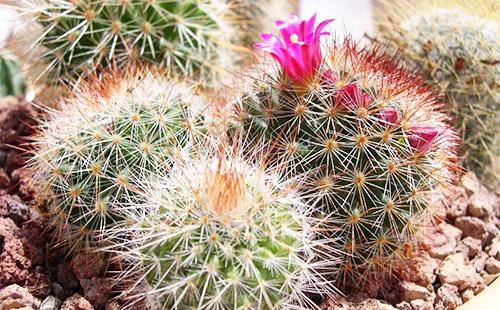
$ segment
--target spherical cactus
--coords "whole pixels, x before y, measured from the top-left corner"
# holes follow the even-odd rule
[[[156,1],[144,0],[84,0],[80,1],[64,0],[22,0],[11,5],[22,13],[19,19],[23,20],[10,43],[10,47],[24,62],[30,80],[52,86],[61,80],[74,81],[79,77],[85,76],[101,67],[106,67],[112,64],[121,67],[132,62],[146,63],[171,69],[172,73],[178,75],[189,75],[196,79],[209,81],[222,72],[222,68],[228,66],[233,58],[229,45],[224,42],[231,29],[222,17],[224,12],[212,1],[185,0],[181,1],[163,0]]]
[[[420,69],[424,74],[428,82],[437,85],[443,93],[451,111],[456,120],[456,128],[462,134],[464,163],[465,167],[486,178],[490,185],[500,180],[500,142],[498,134],[500,127],[500,63],[500,21],[499,17],[500,7],[497,1],[447,1],[428,0],[419,2],[406,1],[386,3],[378,16],[378,26],[381,31],[381,40],[400,52],[410,65]]]
[[[329,21],[324,21],[315,29],[314,18],[301,22],[292,14],[290,23],[279,21],[281,37],[264,34],[265,43],[258,43],[255,47],[269,51],[282,67],[278,72],[267,70],[253,82],[237,109],[237,117],[243,131],[254,140],[265,139],[278,163],[283,159],[290,162],[289,173],[308,173],[310,178],[303,190],[321,194],[321,200],[313,195],[319,215],[329,221],[340,250],[344,252],[342,270],[337,277],[367,279],[371,271],[385,271],[400,255],[409,254],[420,220],[429,204],[428,196],[438,187],[446,183],[452,175],[455,133],[448,126],[448,116],[440,111],[440,106],[432,92],[422,84],[421,78],[408,72],[393,59],[385,57],[380,50],[369,46],[362,48],[348,40],[330,44],[325,58],[320,49],[320,36],[329,34],[322,29]]]
[[[149,203],[137,206],[145,215],[138,220],[134,237],[118,242],[118,247],[125,251],[118,257],[129,260],[130,269],[120,273],[120,277],[128,278],[137,271],[139,280],[145,279],[148,286],[145,293],[136,293],[137,297],[148,296],[147,300],[159,302],[158,309],[306,309],[317,308],[306,293],[327,294],[333,290],[332,285],[322,277],[323,272],[332,266],[333,254],[326,254],[324,238],[316,238],[309,207],[303,204],[295,189],[296,179],[285,179],[278,169],[266,169],[262,155],[256,152],[249,156],[242,155],[242,148],[210,142],[198,147],[196,158],[179,161],[168,175],[145,187]]]
[[[117,208],[118,204],[139,197],[137,181],[152,175],[159,169],[169,169],[169,158],[175,157],[183,145],[190,143],[203,131],[200,115],[195,106],[197,98],[189,87],[169,81],[160,75],[151,72],[133,71],[124,72],[114,71],[95,79],[75,90],[73,97],[63,102],[60,111],[47,111],[47,120],[41,124],[39,136],[34,137],[32,165],[35,183],[42,184],[48,198],[52,201],[48,216],[60,236],[59,240],[76,249],[92,248],[99,244],[101,237],[107,227],[127,217],[128,210]]]

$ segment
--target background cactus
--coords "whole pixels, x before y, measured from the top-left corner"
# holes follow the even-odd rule
[[[0,54],[0,97],[14,95],[14,96],[23,94],[25,89],[24,80],[22,75],[21,70],[16,60],[10,55],[4,52]]]
[[[410,65],[421,70],[429,83],[437,85],[444,94],[444,98],[456,120],[456,129],[462,133],[464,165],[489,181],[489,185],[497,184],[500,176],[500,142],[498,134],[500,127],[500,21],[499,17],[500,5],[495,1],[450,1],[425,0],[421,1],[403,1],[396,3],[387,1],[380,10],[377,21],[381,40],[400,52]]]
[[[310,202],[316,204],[319,214],[332,229],[334,238],[338,238],[337,247],[344,252],[339,279],[367,280],[373,271],[387,271],[399,258],[411,253],[415,235],[430,203],[429,197],[436,187],[443,185],[450,179],[455,135],[449,128],[447,115],[440,112],[440,106],[432,92],[422,85],[421,78],[406,71],[396,60],[385,57],[379,49],[370,47],[362,48],[348,40],[343,43],[334,41],[328,48],[328,54],[323,58],[319,49],[319,37],[327,20],[314,29],[314,18],[300,22],[292,15],[289,24],[281,23],[280,30],[282,37],[262,36],[268,43],[259,43],[257,47],[270,52],[283,66],[277,73],[268,68],[255,80],[237,108],[237,118],[244,132],[255,140],[265,139],[278,160],[290,161],[290,173],[309,173],[310,179],[304,190],[319,194],[321,199],[314,198]]]
[[[226,43],[231,27],[223,18],[225,5],[220,6],[212,1],[185,0],[181,1],[167,0],[152,1],[146,0],[127,1],[115,0],[85,0],[81,1],[61,0],[24,0],[10,4],[20,12],[23,20],[18,27],[8,47],[22,60],[27,70],[27,76],[33,81],[51,86],[56,85],[60,80],[73,81],[82,76],[86,76],[97,68],[115,65],[120,68],[131,62],[147,63],[165,68],[169,68],[173,74],[183,76],[188,75],[206,82],[210,81],[221,73],[224,67],[229,68],[233,57],[229,43]]]
[[[149,177],[156,171],[169,168],[169,159],[185,144],[193,141],[202,130],[200,115],[196,112],[197,98],[189,87],[169,81],[159,74],[137,71],[118,72],[107,72],[103,77],[94,79],[76,89],[73,97],[63,102],[60,111],[47,111],[47,119],[40,127],[40,134],[35,137],[32,164],[35,182],[43,186],[52,202],[48,216],[59,233],[60,239],[75,249],[92,248],[100,242],[100,232],[125,216],[127,211],[117,207],[118,203],[137,197],[137,180]]]
[[[119,274],[130,281],[130,275],[139,272],[139,282],[145,279],[149,286],[146,294],[138,293],[136,297],[150,296],[149,302],[156,301],[158,309],[303,309],[317,308],[306,293],[327,294],[333,290],[331,284],[322,277],[322,273],[330,267],[335,255],[326,251],[324,238],[315,238],[315,226],[310,217],[311,209],[303,204],[295,189],[297,179],[286,179],[278,168],[266,168],[265,157],[257,151],[248,156],[241,154],[244,148],[211,142],[197,146],[195,159],[179,160],[172,171],[146,187],[145,194],[150,202],[136,207],[144,213],[136,222],[135,231],[127,226],[126,231],[134,231],[135,237],[117,241],[124,253],[120,253],[119,259],[128,258],[130,269]]]

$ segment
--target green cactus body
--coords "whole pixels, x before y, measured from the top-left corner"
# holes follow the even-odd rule
[[[35,149],[32,163],[36,181],[44,185],[49,195],[54,197],[50,214],[56,228],[73,248],[94,247],[99,240],[99,234],[110,225],[127,218],[127,210],[116,209],[118,204],[133,201],[137,195],[137,180],[153,175],[159,169],[169,169],[169,157],[176,156],[175,152],[201,132],[200,118],[190,109],[192,91],[187,87],[170,82],[152,73],[122,73],[114,72],[76,91],[75,97],[64,104],[60,112],[49,112],[49,118],[41,127],[41,134],[35,138]]]
[[[20,95],[24,93],[24,80],[21,73],[21,69],[15,59],[9,55],[5,53],[0,53],[0,97],[3,97],[11,95],[15,96]]]
[[[440,112],[436,99],[428,89],[422,86],[419,78],[405,71],[396,62],[369,48],[361,49],[346,41],[343,45],[336,43],[331,49],[315,80],[304,86],[293,85],[282,73],[274,74],[268,71],[255,81],[237,109],[237,115],[243,131],[254,140],[266,140],[277,163],[288,162],[290,173],[307,173],[310,177],[303,189],[312,195],[311,203],[315,203],[318,217],[322,217],[338,242],[337,246],[344,253],[339,276],[366,280],[371,271],[387,271],[397,258],[409,255],[413,247],[414,237],[429,206],[429,195],[452,175],[449,170],[453,157],[454,133],[448,129],[447,117]],[[415,143],[416,127],[424,124],[439,131],[437,138],[424,147]]]
[[[149,287],[146,294],[153,300],[159,300],[161,309],[284,309],[290,307],[300,309],[315,307],[313,302],[305,295],[314,284],[316,294],[325,294],[333,289],[330,283],[321,276],[321,270],[314,271],[313,251],[319,252],[315,261],[325,265],[323,271],[331,267],[331,258],[320,259],[321,241],[315,241],[313,228],[306,208],[296,194],[292,182],[284,181],[276,171],[267,170],[255,162],[263,158],[256,155],[245,161],[234,149],[224,154],[219,147],[209,150],[201,145],[198,158],[180,162],[174,166],[171,172],[148,188],[149,203],[138,207],[145,212],[136,229],[137,236],[127,243],[123,257],[134,257],[130,253],[136,247],[136,260],[130,264],[132,269],[141,264],[139,275],[144,275]]]
[[[62,79],[71,82],[100,68],[115,65],[120,68],[131,62],[145,63],[168,69],[175,75],[187,75],[208,82],[222,72],[221,67],[229,66],[231,59],[229,46],[223,43],[227,25],[221,17],[220,9],[209,1],[185,0],[181,1],[167,0],[152,1],[148,0],[93,0],[71,1],[50,0],[42,1],[31,0],[13,5],[24,14],[20,17],[28,20],[15,34],[10,48],[27,63],[29,76],[33,81],[55,85]],[[33,32],[27,34],[23,31]]]
[[[462,134],[463,144],[462,156],[465,168],[473,170],[477,175],[482,177],[493,186],[497,184],[500,177],[500,141],[497,133],[500,129],[500,63],[500,22],[498,15],[500,8],[491,1],[482,1],[478,3],[463,1],[440,1],[426,0],[421,6],[404,1],[394,8],[390,3],[378,23],[382,37],[391,43],[394,49],[400,51],[406,61],[412,66],[421,70],[428,82],[438,86],[442,92],[452,114],[456,120],[456,129]]]

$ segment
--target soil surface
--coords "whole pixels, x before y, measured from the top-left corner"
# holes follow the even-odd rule
[[[48,233],[43,230],[36,208],[30,205],[38,189],[30,182],[26,167],[26,139],[32,135],[37,113],[32,106],[13,97],[0,99],[0,309],[47,310],[83,310],[94,309],[117,310],[122,307],[112,299],[113,283],[104,277],[106,265],[101,258],[91,259],[79,256],[72,259],[65,257],[63,251],[54,250]],[[359,309],[442,310],[453,309],[474,297],[500,274],[500,197],[480,184],[473,174],[466,174],[458,185],[449,189],[443,202],[442,221],[423,238],[421,250],[406,266],[397,272],[398,280],[385,287],[384,291],[374,290],[368,294],[349,295],[324,302],[322,309]]]

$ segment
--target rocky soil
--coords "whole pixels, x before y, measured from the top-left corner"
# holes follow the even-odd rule
[[[97,258],[89,262],[88,258],[78,256],[70,261],[61,251],[54,250],[50,245],[49,235],[41,228],[35,208],[30,205],[37,188],[28,182],[25,166],[25,138],[33,134],[33,126],[38,113],[30,105],[11,97],[0,100],[0,309],[47,310],[83,310],[94,309],[117,310],[121,307],[112,300],[112,283],[104,277],[105,265],[104,260]],[[422,252],[417,255],[397,273],[401,279],[382,292],[374,292],[369,296],[349,296],[325,302],[322,309],[357,309],[444,310],[453,309],[474,297],[500,274],[500,243],[499,228],[500,198],[480,184],[473,174],[465,174],[460,185],[452,188],[445,199],[446,211],[445,219],[422,240]]]

